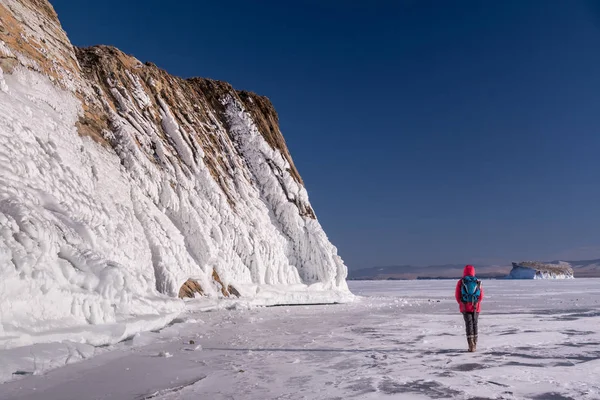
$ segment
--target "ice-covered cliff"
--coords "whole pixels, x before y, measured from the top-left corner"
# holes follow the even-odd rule
[[[528,261],[530,262],[524,262],[512,263],[513,267],[508,277],[510,279],[570,279],[574,278],[573,270],[569,263],[562,262],[555,264],[551,264],[545,263]]]
[[[178,297],[194,296],[212,304],[229,297],[257,304],[304,303],[346,301],[352,298],[345,281],[347,270],[315,216],[302,181],[279,130],[277,114],[268,99],[251,93],[236,91],[227,83],[198,78],[185,80],[172,76],[150,63],[144,64],[112,47],[74,48],[65,34],[51,5],[45,0],[1,0],[0,5],[0,346],[7,347],[66,338],[97,344],[114,342],[141,330],[158,328],[177,316],[186,306]]]

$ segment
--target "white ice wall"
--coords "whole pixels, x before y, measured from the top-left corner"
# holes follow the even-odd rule
[[[204,163],[201,145],[177,123],[167,103],[159,100],[161,124],[174,146],[166,144],[155,127],[137,111],[147,97],[140,85],[133,85],[133,95],[119,97],[119,114],[106,105],[113,131],[104,133],[114,146],[110,149],[77,134],[75,124],[81,112],[81,104],[72,92],[60,89],[42,74],[18,67],[12,75],[0,74],[0,346],[11,347],[28,343],[65,339],[100,344],[120,340],[140,330],[160,328],[183,310],[184,302],[175,298],[182,283],[191,277],[197,280],[211,300],[223,297],[211,276],[215,270],[225,285],[233,285],[247,302],[258,304],[316,303],[351,300],[345,280],[347,270],[317,220],[301,216],[293,199],[309,204],[305,189],[291,178],[285,158],[266,143],[238,98],[223,98],[234,139],[228,145],[235,164],[233,177],[220,177],[222,184],[229,188],[230,202]],[[155,147],[158,160],[150,160],[146,148]],[[217,134],[226,136],[225,127],[219,126]]]
[[[13,74],[0,76],[0,164],[0,345],[8,346],[57,339],[62,329],[101,324],[107,328],[101,333],[90,330],[70,331],[69,338],[97,344],[121,339],[137,329],[151,329],[161,326],[183,309],[181,301],[159,295],[155,288],[155,276],[151,267],[152,255],[141,224],[135,216],[131,185],[115,154],[78,135],[75,126],[79,110],[79,102],[71,93],[57,89],[47,78],[38,73],[21,69]]]

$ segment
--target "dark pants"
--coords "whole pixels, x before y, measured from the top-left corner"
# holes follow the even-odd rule
[[[468,337],[477,336],[478,334],[478,317],[479,313],[475,312],[463,312],[463,316],[465,321],[466,329],[466,334]]]

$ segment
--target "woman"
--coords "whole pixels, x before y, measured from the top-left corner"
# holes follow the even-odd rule
[[[460,311],[463,315],[466,327],[466,332],[468,344],[468,351],[472,352],[476,351],[478,335],[478,318],[481,308],[481,302],[484,296],[483,288],[480,280],[475,277],[475,268],[471,265],[466,265],[463,272],[463,278],[458,281],[456,286],[455,295],[456,301],[459,303]]]

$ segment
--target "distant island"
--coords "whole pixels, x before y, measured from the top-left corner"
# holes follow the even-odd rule
[[[421,266],[407,265],[385,266],[381,266],[358,269],[350,269],[348,275],[348,280],[406,280],[429,279],[455,279],[462,276],[463,269],[465,264],[443,264],[445,265]],[[542,271],[541,269],[535,270],[535,267],[564,265],[568,266],[572,271],[571,276],[578,278],[587,278],[600,277],[600,259],[593,260],[565,261],[558,260],[546,262],[532,262],[528,261],[514,263],[518,265],[533,263],[537,263],[534,267],[533,275],[535,276],[537,270]],[[479,265],[475,264],[477,276],[483,279],[503,279],[509,277],[510,273],[514,269],[514,265],[508,264],[504,265]]]
[[[574,279],[574,271],[570,264],[565,262],[553,263],[554,264],[531,261],[524,261],[526,262],[512,263],[513,267],[508,276],[506,277],[509,279]]]

